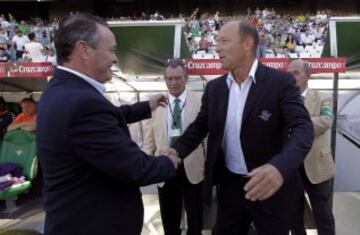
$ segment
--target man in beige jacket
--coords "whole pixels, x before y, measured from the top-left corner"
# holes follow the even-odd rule
[[[187,126],[193,122],[200,109],[201,103],[201,95],[186,89],[186,84],[188,79],[184,63],[179,59],[171,59],[165,66],[164,78],[168,89],[169,104],[167,108],[160,108],[155,111],[150,120],[144,123],[144,137],[143,150],[148,154],[155,155],[171,146],[187,127]],[[180,226],[183,204],[187,215],[187,235],[201,235],[203,207],[202,198],[202,182],[204,178],[204,172],[205,150],[202,143],[198,148],[185,158],[182,165],[177,169],[177,177],[166,182],[158,186],[161,216],[165,235],[180,235],[181,231]]]
[[[301,60],[294,60],[288,64],[288,72],[293,74],[300,89],[301,97],[304,101],[305,106],[309,112],[314,127],[315,135],[314,141],[311,149],[304,161],[304,165],[300,170],[302,176],[305,189],[309,197],[312,210],[319,235],[335,235],[335,224],[330,202],[331,190],[330,179],[334,176],[335,170],[335,165],[331,154],[330,141],[328,133],[332,125],[334,117],[332,110],[332,100],[329,96],[322,94],[317,91],[308,88],[308,81],[311,75],[309,64],[305,61]],[[304,224],[304,202],[305,198],[302,194],[297,200],[294,212],[294,219],[292,229],[292,235],[306,235]]]

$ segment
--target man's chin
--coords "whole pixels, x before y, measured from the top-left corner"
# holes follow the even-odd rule
[[[229,69],[229,66],[225,63],[221,62],[221,65],[222,69],[227,70]]]

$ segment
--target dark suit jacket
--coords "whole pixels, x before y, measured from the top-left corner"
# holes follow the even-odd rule
[[[143,153],[130,138],[127,123],[136,122],[151,115],[148,102],[143,102],[130,106],[115,107],[101,94],[87,82],[71,73],[58,69],[46,88],[39,103],[37,117],[37,137],[38,153],[44,176],[44,204],[46,213],[45,234],[56,235],[78,235],[139,234],[141,230],[143,221],[143,207],[139,186],[165,181],[176,174],[173,164],[167,157],[163,156],[156,158],[150,157]]]
[[[242,119],[242,127],[240,137],[245,160],[249,171],[266,163],[271,163],[280,171],[285,181],[284,187],[290,185],[301,187],[297,172],[312,144],[313,138],[313,127],[309,115],[301,101],[299,91],[291,74],[269,68],[259,63],[255,76],[257,82],[252,84],[246,102]],[[205,166],[204,195],[206,205],[210,204],[212,185],[218,182],[225,167],[223,153],[221,145],[223,138],[228,104],[229,90],[226,82],[227,74],[208,83],[202,99],[202,107],[196,119],[187,129],[177,142],[174,147],[179,153],[180,157],[186,157],[200,142],[208,133],[208,148]],[[272,114],[266,122],[260,117],[263,112]],[[291,135],[285,139],[289,132],[291,128]]]

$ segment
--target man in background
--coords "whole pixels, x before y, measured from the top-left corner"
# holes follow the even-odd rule
[[[0,141],[1,141],[3,136],[6,132],[7,131],[7,127],[12,123],[13,119],[13,115],[8,109],[4,98],[0,96]]]
[[[183,207],[185,208],[187,223],[187,235],[201,235],[203,218],[202,183],[204,176],[204,172],[205,150],[202,142],[192,153],[187,156],[177,170],[177,177],[166,181],[158,186],[161,216],[165,235],[181,235],[180,225]],[[169,104],[167,108],[159,108],[153,113],[153,117],[149,122],[144,125],[145,135],[143,146],[143,150],[150,155],[157,155],[163,150],[173,145],[182,133],[195,118],[200,109],[201,101],[201,95],[186,89],[186,85],[188,78],[184,62],[179,59],[170,59],[165,67],[164,78],[168,91]]]
[[[16,50],[16,60],[18,60],[22,58],[24,51],[24,47],[26,43],[30,42],[28,36],[24,35],[19,29],[15,29],[16,31],[16,35],[12,38],[12,42],[14,47]]]
[[[28,37],[30,41],[24,46],[25,50],[29,55],[31,60],[31,62],[42,62],[43,60],[43,52],[44,48],[41,43],[35,41],[35,34],[33,33],[29,33]]]
[[[36,118],[37,120],[36,109],[37,111],[36,102],[31,98],[25,98],[20,101],[20,105],[22,110],[22,114],[21,112],[8,127],[7,130],[10,131],[17,129],[20,129],[28,131],[35,131],[36,129]]]
[[[299,59],[290,62],[288,66],[288,72],[293,74],[301,93],[301,98],[311,117],[314,128],[314,132],[315,138],[311,149],[304,161],[303,165],[300,169],[300,174],[304,184],[305,190],[309,197],[310,203],[319,235],[335,235],[335,224],[334,217],[332,212],[330,199],[332,190],[330,180],[334,176],[335,170],[335,165],[331,153],[329,133],[333,123],[334,117],[332,110],[332,100],[330,96],[321,93],[308,87],[308,82],[311,76],[310,66],[306,61]],[[296,200],[293,214],[294,218],[291,231],[293,235],[306,235],[306,231],[304,227],[304,210],[305,196],[303,192]]]

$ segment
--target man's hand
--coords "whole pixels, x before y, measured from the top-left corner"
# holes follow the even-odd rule
[[[172,148],[167,148],[169,149],[166,149],[160,152],[161,155],[164,155],[168,157],[173,163],[175,168],[177,169],[180,164],[181,164],[181,160],[178,156],[178,154],[176,150]]]
[[[155,94],[157,95],[150,96],[149,103],[151,110],[154,111],[157,107],[161,106],[165,108],[168,103],[168,99],[166,95],[162,94]]]
[[[248,175],[250,179],[244,187],[245,192],[246,190],[246,196],[245,194],[246,199],[253,201],[259,200],[261,201],[267,199],[277,192],[284,182],[284,180],[281,174],[277,168],[270,164],[266,164],[252,170]]]
[[[22,129],[24,126],[25,125],[24,122],[19,123],[15,123],[14,121],[7,127],[7,131],[10,131],[18,129]]]
[[[20,127],[22,130],[29,131],[35,131],[36,129],[36,122],[34,121],[30,121],[28,122],[24,122],[22,126]]]

